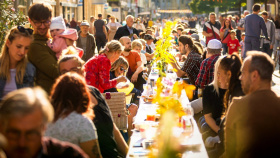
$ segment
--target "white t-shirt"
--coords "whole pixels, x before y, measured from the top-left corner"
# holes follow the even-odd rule
[[[143,65],[146,64],[147,64],[147,60],[145,54],[141,53],[140,54],[141,60]]]
[[[110,30],[111,28],[111,26],[116,26],[116,28],[123,26],[119,23],[117,22],[111,23],[113,22],[109,22],[107,25],[107,28],[108,26]]]
[[[52,137],[62,141],[66,141],[75,144],[79,146],[81,142],[86,142],[88,141],[97,139],[97,135],[95,126],[92,121],[88,118],[82,115],[75,112],[71,112],[67,117],[58,119],[55,123],[52,123],[48,125],[45,135],[46,136]]]

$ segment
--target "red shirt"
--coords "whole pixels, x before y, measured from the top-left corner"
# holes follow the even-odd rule
[[[93,57],[86,62],[84,66],[86,74],[85,78],[88,85],[90,85],[96,87],[102,94],[104,91],[104,90],[116,87],[117,83],[117,81],[116,79],[110,80],[110,75],[111,63],[110,61],[105,54],[101,54]]]
[[[238,49],[236,48],[240,47],[240,45],[238,39],[233,39],[235,40],[230,39],[228,42],[227,47],[228,45],[229,51],[229,55],[234,54],[232,53],[237,52],[238,54]]]
[[[230,30],[228,30],[228,33],[226,37],[224,38],[223,39],[221,42],[227,44],[230,39],[231,39],[230,34]],[[225,29],[221,28],[220,31],[221,32]],[[226,34],[226,30],[224,33],[224,37]]]
[[[125,55],[121,54],[124,58],[125,57],[129,64],[129,66],[132,72],[135,72],[138,67],[137,64],[138,61],[141,61],[141,58],[138,52],[132,50],[132,52],[131,50],[128,56],[123,56]]]

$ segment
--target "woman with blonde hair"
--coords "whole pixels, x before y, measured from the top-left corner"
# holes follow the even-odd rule
[[[107,25],[107,26],[109,29],[108,36],[109,34],[108,38],[108,42],[109,41],[113,40],[115,35],[118,28],[122,26],[122,25],[114,20],[117,19],[113,16],[111,16],[110,19],[110,21]]]
[[[110,80],[112,80],[118,77],[124,75],[122,76],[126,76],[126,72],[127,72],[129,66],[128,62],[124,57],[120,56],[119,59],[116,60],[112,65],[110,72]],[[138,96],[141,96],[141,91],[135,88],[134,87],[130,93],[134,93],[133,101],[132,102],[137,104],[139,103],[139,99]],[[103,91],[105,92],[118,92],[116,88],[112,88],[110,89]]]
[[[125,82],[127,81],[125,76],[120,76],[115,79],[111,80],[110,79],[110,75],[111,63],[115,62],[119,57],[123,49],[123,47],[119,41],[113,40],[106,44],[105,48],[99,52],[99,55],[95,56],[88,60],[84,67],[86,74],[85,76],[87,84],[96,87],[103,94],[104,90],[116,87],[116,85],[120,82]]]
[[[0,56],[0,99],[8,93],[17,89],[25,87],[29,87],[33,86],[34,79],[35,73],[35,68],[32,64],[28,62],[26,54],[27,54],[30,45],[32,41],[32,37],[33,29],[27,29],[21,26],[19,26],[11,29],[7,34]]]
[[[146,30],[144,24],[142,23],[141,22],[140,18],[137,18],[135,22],[132,27],[133,27],[138,30],[139,34],[141,32],[146,32]]]

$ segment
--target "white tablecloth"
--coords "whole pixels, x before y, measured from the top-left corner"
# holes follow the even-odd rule
[[[182,157],[185,158],[208,158],[207,152],[204,145],[202,138],[196,123],[194,119],[192,117],[192,121],[194,129],[193,135],[189,138],[188,142],[190,142],[193,144],[200,144],[200,148],[197,149],[199,150],[193,151],[186,151],[183,155]],[[146,118],[147,113],[151,111],[155,111],[157,107],[157,105],[153,104],[144,103],[143,99],[140,99],[140,106],[138,110],[137,114],[135,117],[135,121],[133,122],[143,122]],[[142,152],[146,150],[141,147],[133,147],[133,146],[137,141],[142,139],[140,132],[133,132],[130,143],[129,148],[128,155],[127,153],[127,158],[134,157],[138,157],[136,153],[144,153]],[[146,157],[144,156],[139,156],[142,157]]]

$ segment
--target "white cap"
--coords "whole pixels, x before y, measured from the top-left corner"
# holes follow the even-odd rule
[[[212,49],[221,49],[222,48],[222,44],[219,40],[215,39],[213,39],[209,41],[207,47],[207,48]]]
[[[59,16],[57,17],[52,18],[50,28],[50,30],[59,29],[61,29],[66,30],[66,26],[63,18]]]
[[[81,26],[89,26],[89,23],[85,21],[81,23]]]

